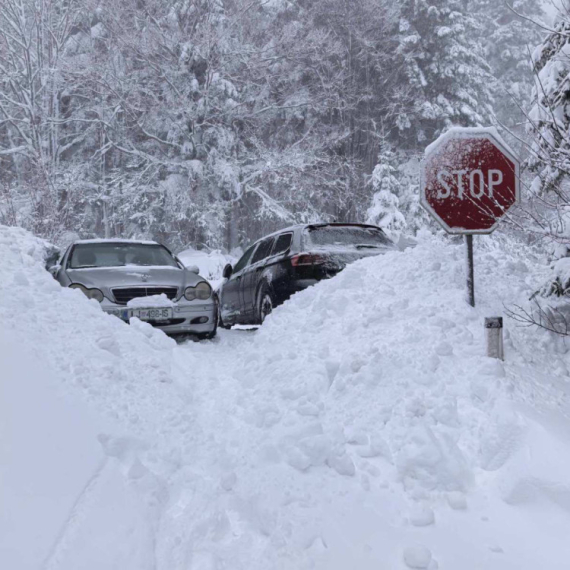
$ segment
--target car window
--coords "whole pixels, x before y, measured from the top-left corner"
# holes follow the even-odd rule
[[[275,244],[273,248],[272,255],[276,255],[284,252],[288,250],[291,244],[292,240],[292,233],[286,233],[288,234],[283,234],[277,237]]]
[[[76,269],[99,267],[119,267],[131,265],[136,266],[159,266],[178,267],[177,263],[167,249],[157,244],[94,243],[89,244],[78,244],[74,246],[68,264],[69,268]]]
[[[380,247],[392,244],[380,228],[361,226],[318,226],[307,229],[305,235],[310,245],[319,246]]]
[[[234,274],[242,270],[247,264],[256,246],[254,245],[247,250],[239,260],[235,266],[233,270]]]
[[[252,264],[264,259],[268,256],[271,250],[273,244],[274,238],[270,238],[261,242],[252,259]]]

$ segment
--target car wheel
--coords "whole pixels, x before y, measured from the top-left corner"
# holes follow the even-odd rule
[[[220,316],[219,320],[218,321],[218,326],[223,329],[228,330],[230,330],[231,329],[233,325],[229,324],[225,324]]]
[[[258,297],[257,310],[257,320],[258,324],[262,324],[267,316],[272,312],[274,305],[273,299],[269,290],[267,286],[262,286],[259,293]]]
[[[217,326],[212,332],[208,333],[204,333],[197,335],[200,340],[210,340],[214,338],[216,336],[217,332]]]
[[[232,328],[232,324],[226,323],[224,323],[221,312],[221,307],[219,303],[218,305],[218,327],[228,330]]]

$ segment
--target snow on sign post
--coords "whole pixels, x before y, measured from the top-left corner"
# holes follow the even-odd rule
[[[454,128],[444,134],[426,149],[421,168],[421,204],[442,226],[449,234],[464,234],[466,238],[468,265],[467,278],[469,302],[474,307],[473,234],[489,234],[493,232],[508,210],[519,202],[520,196],[518,159],[502,139],[495,129]]]

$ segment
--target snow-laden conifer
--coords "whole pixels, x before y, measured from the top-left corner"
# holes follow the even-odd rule
[[[398,52],[401,57],[405,75],[412,89],[407,114],[399,117],[399,128],[410,136],[409,144],[431,142],[444,130],[452,125],[465,126],[490,125],[492,100],[490,69],[484,58],[483,49],[478,38],[478,25],[468,6],[461,0],[403,0],[399,28],[399,43]]]
[[[394,165],[394,153],[388,148],[383,148],[379,156],[379,160],[373,171],[371,180],[374,191],[373,202],[367,213],[368,217],[368,223],[374,224],[380,226],[389,235],[393,238],[397,239],[402,230],[406,227],[406,221],[399,208],[400,203],[399,196],[401,189],[400,183],[397,178],[398,172]]]

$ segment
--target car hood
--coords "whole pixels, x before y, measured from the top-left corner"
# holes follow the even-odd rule
[[[202,277],[188,270],[171,267],[156,267],[127,266],[123,267],[90,268],[78,269],[67,269],[66,273],[71,282],[81,284],[89,288],[110,289],[114,287],[127,287],[146,286],[151,287],[174,286],[179,288],[196,285],[199,281],[205,281]]]

